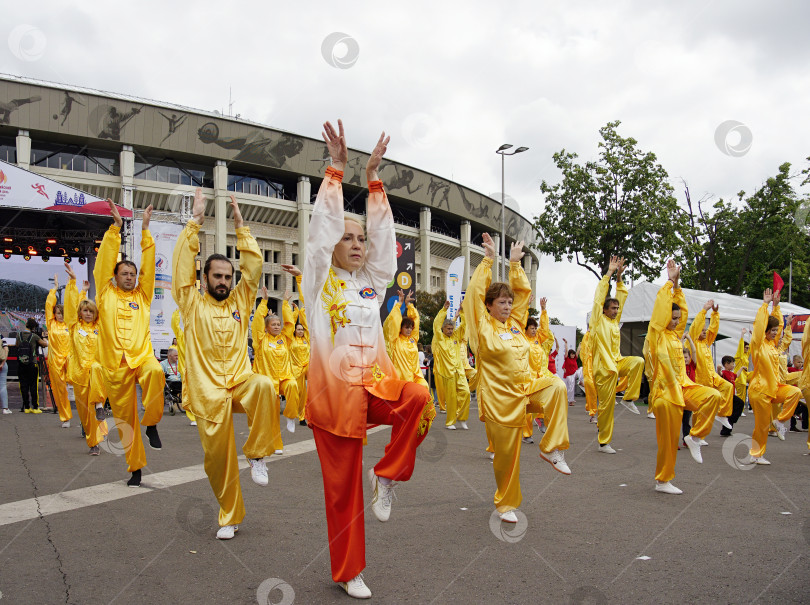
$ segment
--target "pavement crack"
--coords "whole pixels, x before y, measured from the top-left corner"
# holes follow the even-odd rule
[[[44,523],[46,530],[46,538],[54,553],[58,565],[58,569],[61,576],[65,590],[65,604],[71,604],[70,595],[71,587],[65,572],[61,555],[56,545],[53,540],[52,530],[49,522],[42,513],[41,509],[41,505],[38,494],[39,489],[26,459],[23,455],[21,441],[18,428],[15,425],[15,433],[19,457],[23,467],[27,474],[31,483],[33,491],[33,495],[36,505],[38,518]]]

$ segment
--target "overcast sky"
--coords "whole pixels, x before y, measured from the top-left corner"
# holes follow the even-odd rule
[[[682,198],[681,178],[687,180],[694,200],[706,196],[731,198],[740,190],[751,192],[787,160],[799,171],[810,154],[810,121],[807,116],[810,82],[809,3],[803,1],[559,2],[409,2],[405,3],[263,2],[43,2],[5,4],[0,34],[9,42],[0,48],[0,72],[124,93],[209,110],[227,111],[231,87],[234,115],[316,138],[323,120],[343,117],[350,147],[369,150],[383,128],[392,136],[388,157],[452,179],[487,194],[500,192],[500,160],[494,152],[502,143],[527,146],[530,151],[506,160],[506,190],[530,219],[542,209],[539,182],[560,180],[550,156],[562,148],[577,152],[583,161],[597,156],[598,129],[610,120],[621,119],[620,135],[636,137],[642,149],[655,152]],[[539,296],[549,296],[549,314],[583,328],[596,281],[586,270],[544,258],[540,264]],[[731,119],[743,124],[729,133],[723,146],[715,143],[717,127]]]

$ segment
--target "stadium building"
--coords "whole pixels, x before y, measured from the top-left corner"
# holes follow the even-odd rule
[[[233,223],[230,217],[229,194],[235,194],[247,225],[259,243],[264,259],[262,283],[273,298],[280,299],[287,288],[294,290],[293,280],[279,268],[281,264],[302,264],[312,204],[329,160],[323,141],[212,112],[117,94],[5,75],[0,77],[0,159],[102,198],[109,198],[138,215],[151,203],[155,209],[155,220],[187,221],[195,188],[202,187],[209,201],[205,224],[200,235],[202,257],[218,251],[238,263]],[[463,285],[482,258],[481,233],[490,232],[497,241],[501,228],[501,203],[450,180],[386,158],[380,170],[393,211],[398,237],[414,240],[416,290],[436,291],[446,289],[446,273],[452,259],[462,255],[466,261]],[[364,168],[369,155],[350,148],[343,186],[346,211],[361,215],[365,208]],[[521,239],[532,245],[536,239],[530,221],[506,206],[507,252],[510,242]],[[536,251],[529,250],[523,263],[534,289],[539,261]]]

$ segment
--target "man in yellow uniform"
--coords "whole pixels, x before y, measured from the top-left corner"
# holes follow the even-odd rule
[[[658,449],[656,465],[656,491],[669,494],[681,494],[682,490],[672,485],[684,408],[694,413],[692,430],[684,439],[694,460],[702,464],[700,442],[710,431],[713,420],[721,401],[721,395],[716,389],[694,383],[686,374],[682,340],[688,316],[688,310],[683,293],[679,286],[680,267],[670,259],[667,266],[669,280],[658,292],[650,321],[644,348],[652,379],[649,399],[654,408]]]
[[[94,273],[100,327],[97,351],[98,360],[102,368],[101,374],[115,419],[131,476],[127,483],[131,487],[141,486],[141,469],[147,464],[139,425],[135,381],[141,386],[144,413],[140,423],[145,426],[150,448],[158,450],[162,448],[156,425],[163,415],[165,377],[152,349],[150,329],[150,309],[153,298],[155,278],[155,243],[148,229],[153,207],[149,206],[143,212],[141,242],[142,257],[140,274],[133,262],[125,260],[116,263],[121,244],[120,229],[123,223],[116,205],[107,199],[114,222],[105,234],[98,252]]]
[[[746,400],[746,390],[750,373],[749,368],[749,345],[745,340],[745,334],[749,331],[743,327],[737,349],[735,353],[735,363],[734,372],[737,376],[735,383],[735,387],[736,395],[745,402]]]
[[[732,426],[730,416],[736,422],[737,417],[733,417],[733,405],[734,389],[732,384],[717,374],[712,354],[711,347],[717,336],[719,329],[719,306],[714,304],[714,300],[709,300],[705,304],[692,323],[689,332],[695,347],[696,367],[695,375],[696,383],[716,389],[720,392],[722,399],[716,418],[726,431],[720,434],[727,436],[731,434]],[[705,326],[706,316],[708,310],[712,310],[709,326]],[[700,422],[696,418],[693,422]]]
[[[245,515],[241,489],[232,413],[247,413],[249,434],[243,450],[251,466],[251,477],[258,485],[268,485],[268,477],[264,457],[273,453],[271,426],[274,419],[271,402],[276,397],[270,378],[252,373],[247,351],[248,324],[262,270],[262,259],[259,247],[245,226],[235,198],[230,196],[240,258],[241,281],[232,289],[234,268],[224,255],[209,255],[203,270],[204,296],[197,291],[195,258],[199,252],[199,231],[204,220],[205,200],[199,187],[194,195],[193,217],[180,235],[174,250],[172,294],[180,309],[184,323],[186,354],[186,377],[185,399],[196,418],[198,431],[204,452],[204,468],[220,506],[218,539],[232,539]]]
[[[447,415],[445,429],[455,430],[457,420],[464,429],[468,429],[466,422],[469,412],[469,407],[464,408],[465,402],[469,403],[469,388],[461,358],[459,340],[456,334],[455,321],[447,318],[447,311],[451,302],[446,301],[444,307],[439,312],[434,320],[434,333],[432,343],[437,396],[441,409],[446,410]]]
[[[181,398],[181,403],[185,413],[190,422],[190,426],[197,426],[196,420],[189,408],[184,394],[187,393],[186,382],[185,359],[185,337],[184,332],[180,326],[180,312],[177,308],[173,313],[171,321],[171,326],[177,342],[178,365],[182,383]]]
[[[625,402],[629,402],[629,409],[636,414],[640,413],[633,402],[639,397],[644,361],[641,357],[622,357],[620,351],[621,338],[619,325],[624,304],[629,293],[622,280],[622,274],[624,270],[624,259],[615,256],[611,258],[608,271],[597,286],[589,327],[593,357],[593,371],[598,400],[597,420],[599,451],[615,455],[616,451],[611,446],[613,431],[617,384],[620,378],[627,377],[628,381],[623,398]],[[615,298],[609,297],[611,276],[615,273],[617,278]]]

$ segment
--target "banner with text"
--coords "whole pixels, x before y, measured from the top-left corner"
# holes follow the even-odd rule
[[[462,256],[454,259],[451,263],[448,269],[446,278],[447,290],[447,299],[450,303],[447,313],[447,318],[453,318],[461,305],[462,299],[462,283],[464,275],[464,257]]]
[[[413,239],[397,237],[396,241],[397,261],[397,272],[394,280],[388,286],[385,294],[384,303],[381,307],[381,318],[383,322],[390,312],[394,305],[398,300],[398,290],[402,289],[405,293],[415,288],[415,247]],[[430,279],[426,275],[425,279]]]

